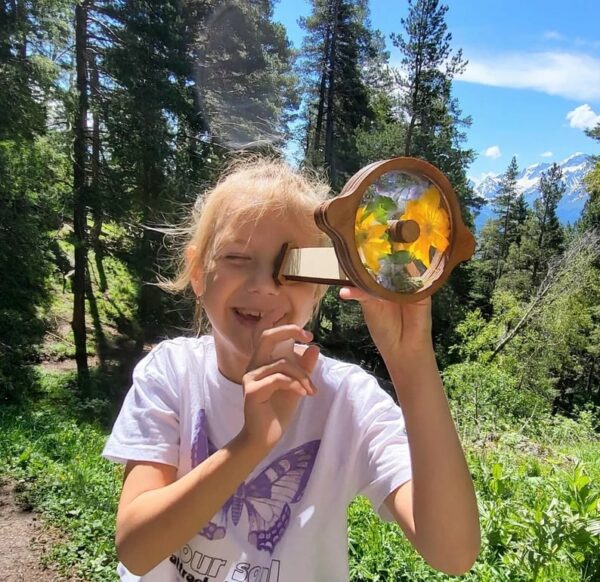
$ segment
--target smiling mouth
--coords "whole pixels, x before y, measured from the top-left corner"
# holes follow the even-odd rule
[[[264,312],[256,310],[249,310],[237,308],[234,308],[234,312],[240,317],[251,322],[257,322],[261,321],[264,315]]]
[[[233,308],[234,313],[241,322],[248,325],[254,325],[260,322],[265,318],[270,319],[270,327],[274,327],[282,321],[285,316],[285,312],[264,311],[249,309],[237,308]]]

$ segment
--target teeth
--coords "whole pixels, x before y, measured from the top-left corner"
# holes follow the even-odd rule
[[[262,318],[262,312],[258,311],[248,310],[239,309],[237,310],[241,315],[253,317],[258,319]]]

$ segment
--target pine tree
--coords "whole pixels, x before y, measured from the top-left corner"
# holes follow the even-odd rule
[[[492,284],[492,290],[503,272],[510,245],[518,241],[520,221],[523,217],[521,199],[517,187],[517,177],[519,172],[517,164],[516,157],[513,157],[506,171],[501,177],[499,189],[493,201],[493,207],[499,231],[499,245],[495,252],[495,261],[494,278]]]
[[[312,16],[300,21],[306,33],[302,48],[300,68],[303,80],[305,130],[305,163],[314,167],[326,169],[333,187],[338,188],[359,168],[360,160],[356,144],[356,133],[367,126],[374,116],[365,79],[367,77],[373,80],[376,76],[374,64],[385,62],[386,58],[380,36],[371,30],[366,2],[351,3],[347,0],[314,0]]]
[[[547,172],[543,172],[540,179],[540,197],[534,201],[534,215],[537,220],[537,229],[536,252],[532,261],[532,284],[537,286],[546,271],[551,258],[563,251],[564,235],[557,214],[557,207],[566,189],[562,177],[562,170],[557,164],[553,164]]]
[[[506,280],[502,278],[508,270],[510,280],[513,281],[513,274],[521,268],[518,258],[519,245],[525,229],[529,212],[523,194],[518,192],[516,179],[519,172],[515,156],[513,157],[505,173],[501,176],[499,189],[492,202],[494,217],[486,222],[479,236],[477,252],[472,266],[473,284],[469,296],[486,315],[491,314],[491,297],[502,279],[502,287],[506,288]],[[519,282],[514,285],[520,289],[523,285]]]
[[[517,234],[513,237],[501,279],[498,286],[516,293],[522,299],[527,300],[537,289],[545,275],[551,260],[563,251],[564,235],[557,214],[557,207],[565,190],[560,167],[554,163],[547,172],[543,172],[540,178],[540,196],[535,200],[526,220],[520,226],[515,219]]]
[[[104,3],[98,6],[98,17],[102,25],[97,33],[105,38],[100,63],[101,102],[99,108],[107,131],[102,147],[109,162],[105,170],[106,178],[101,196],[103,213],[110,219],[130,222],[136,230],[135,254],[130,266],[141,283],[138,301],[138,319],[142,329],[137,338],[139,349],[145,340],[158,333],[163,322],[163,306],[160,291],[151,283],[156,279],[157,258],[161,243],[161,234],[151,227],[164,223],[177,197],[174,175],[176,170],[175,155],[178,130],[193,127],[193,111],[188,83],[192,74],[191,67],[186,57],[181,3],[175,0],[163,2]]]
[[[600,229],[600,155],[595,158],[596,163],[594,167],[586,176],[584,182],[588,195],[581,218],[579,222],[579,228],[585,230],[591,228]],[[600,142],[600,123],[594,129],[586,132],[588,136]]]
[[[397,85],[403,95],[401,105],[404,116],[409,120],[405,133],[403,154],[422,158],[435,165],[448,176],[463,206],[463,217],[468,225],[473,226],[470,210],[479,209],[485,200],[475,195],[468,182],[466,170],[475,157],[475,151],[461,147],[467,139],[464,130],[471,125],[471,117],[463,117],[458,101],[452,97],[452,80],[463,71],[467,63],[463,58],[461,49],[453,51],[451,47],[452,35],[448,30],[445,18],[448,8],[437,0],[409,0],[409,12],[407,18],[400,20],[406,34],[391,34],[392,41],[402,54],[403,74],[397,73]]]
[[[465,129],[471,122],[470,117],[464,117],[457,100],[452,96],[452,84],[454,77],[462,72],[467,64],[460,49],[455,51],[451,47],[452,37],[445,20],[448,7],[437,0],[409,0],[408,16],[400,21],[405,32],[391,35],[392,41],[402,54],[402,71],[396,75],[397,90],[401,95],[400,107],[403,115],[408,121],[404,132],[403,155],[423,158],[438,167],[449,179],[460,201],[465,223],[469,226],[474,225],[471,211],[481,206],[484,200],[474,195],[465,172],[474,158],[474,151],[463,147],[466,140]],[[448,285],[444,286],[434,302],[434,315],[438,325],[434,331],[441,347],[440,353],[453,341],[452,334],[466,304],[466,298],[473,287],[470,269],[462,266],[457,269]]]
[[[194,65],[195,87],[201,112],[205,120],[207,135],[222,146],[235,149],[259,146],[281,148],[288,136],[287,125],[297,107],[296,78],[291,72],[293,54],[283,26],[272,21],[274,0],[250,2],[239,0],[228,0],[224,2],[207,2],[200,20],[187,26],[192,31],[191,58]],[[198,2],[200,12],[202,4]]]
[[[31,369],[27,367],[35,358],[45,330],[44,316],[49,300],[48,282],[53,272],[52,253],[55,248],[50,232],[57,227],[58,209],[68,207],[70,192],[69,166],[65,144],[67,140],[51,127],[50,104],[59,94],[60,55],[66,50],[69,43],[67,27],[63,25],[72,9],[67,1],[51,0],[42,3],[19,0],[1,0],[0,5],[0,93],[2,100],[0,111],[0,274],[0,401],[19,397],[34,385]]]
[[[108,166],[105,170],[105,210],[109,216],[139,226],[136,255],[131,264],[140,282],[139,317],[143,333],[138,336],[138,346],[147,338],[162,333],[166,324],[164,298],[157,286],[147,284],[155,280],[162,235],[154,226],[180,221],[180,215],[173,215],[181,206],[194,200],[200,187],[213,180],[221,162],[231,149],[259,143],[273,149],[284,134],[286,114],[293,105],[292,77],[289,72],[291,50],[283,28],[271,21],[273,2],[265,1],[248,3],[234,0],[222,3],[183,0],[116,3],[104,2],[98,11],[101,24],[97,32],[105,39],[100,61],[101,109],[106,135],[103,145]],[[114,187],[120,184],[120,197]]]
[[[391,34],[392,41],[402,54],[402,63],[407,75],[399,79],[404,92],[403,106],[409,120],[404,149],[404,156],[422,155],[419,146],[423,147],[423,142],[431,142],[435,133],[447,123],[446,116],[457,114],[456,104],[452,105],[450,96],[452,78],[463,71],[467,63],[463,59],[461,49],[453,53],[450,44],[453,36],[448,32],[445,17],[448,7],[440,4],[438,0],[409,0],[409,13],[407,18],[400,21],[406,32],[406,38],[398,34]]]

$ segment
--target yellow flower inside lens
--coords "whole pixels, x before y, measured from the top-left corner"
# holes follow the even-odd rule
[[[372,212],[367,213],[365,207],[359,207],[356,214],[355,229],[355,239],[357,248],[362,261],[374,272],[378,272],[380,268],[379,259],[391,253],[391,245],[388,239],[383,237],[388,229],[387,224],[382,224],[378,222],[375,216]]]
[[[440,192],[432,185],[416,200],[407,200],[405,211],[399,220],[414,220],[420,227],[420,236],[412,243],[394,243],[394,250],[406,250],[416,259],[420,261],[428,268],[430,264],[430,248],[433,247],[440,252],[444,252],[449,244],[450,229],[449,216],[445,209],[440,207]]]

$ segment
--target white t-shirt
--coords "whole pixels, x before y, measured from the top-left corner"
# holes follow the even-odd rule
[[[382,503],[391,492],[411,478],[409,449],[401,410],[371,376],[358,367],[321,356],[311,376],[318,394],[303,398],[283,438],[205,527],[177,552],[140,579],[119,565],[121,580],[151,582],[321,582],[340,582],[348,579],[347,506],[358,493],[367,496],[384,517],[390,517]],[[132,385],[102,455],[123,464],[128,460],[153,461],[176,466],[178,479],[236,436],[243,426],[243,387],[226,379],[218,370],[213,339],[208,336],[197,338],[181,338],[162,342],[135,367]]]

